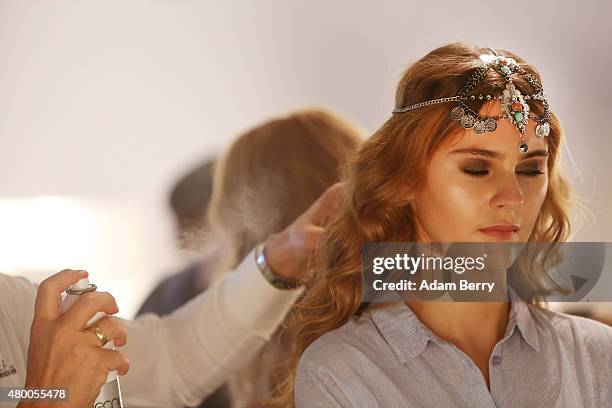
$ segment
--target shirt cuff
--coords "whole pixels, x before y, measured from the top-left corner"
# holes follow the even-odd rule
[[[239,319],[244,327],[249,329],[251,333],[268,340],[282,321],[293,304],[303,292],[303,287],[290,290],[281,290],[269,283],[261,273],[256,263],[253,250],[244,258],[235,270],[228,273],[222,293],[223,303],[227,307],[228,315]]]

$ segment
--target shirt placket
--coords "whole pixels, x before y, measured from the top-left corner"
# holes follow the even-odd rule
[[[505,401],[506,396],[506,392],[502,378],[501,371],[507,362],[504,362],[505,358],[503,354],[505,339],[500,342],[498,342],[494,348],[489,360],[489,371],[490,395],[496,405],[495,406],[499,408],[504,407],[503,401]]]
[[[484,376],[476,364],[472,361],[470,357],[454,345],[449,343],[448,345],[451,349],[451,351],[458,354],[458,358],[466,367],[469,374],[470,383],[468,389],[464,392],[471,397],[468,400],[470,408],[497,408],[492,393],[488,390]],[[491,359],[489,365],[489,370],[491,373]],[[497,343],[494,350],[500,345]],[[494,389],[492,385],[490,389]]]

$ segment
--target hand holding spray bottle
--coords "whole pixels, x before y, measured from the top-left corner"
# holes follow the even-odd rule
[[[110,371],[107,376],[106,382],[101,389],[100,393],[93,404],[91,408],[123,408],[118,375],[117,371]],[[90,284],[88,278],[83,278],[66,291],[67,295],[63,300],[61,307],[62,313],[65,313],[84,293],[95,292],[97,288],[95,284]],[[99,311],[86,324],[87,328],[94,326],[97,321],[106,316],[106,313]],[[109,341],[102,347],[106,349],[115,349],[112,341]]]

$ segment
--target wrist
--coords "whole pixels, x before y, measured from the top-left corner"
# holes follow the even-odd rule
[[[261,273],[268,282],[277,288],[283,290],[287,290],[294,289],[300,286],[300,282],[292,276],[287,276],[279,273],[277,269],[272,269],[269,262],[267,243],[265,242],[256,246],[254,253],[256,263]]]

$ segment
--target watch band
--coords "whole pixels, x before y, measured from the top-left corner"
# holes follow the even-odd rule
[[[298,288],[301,284],[298,280],[291,280],[281,277],[272,271],[267,262],[265,250],[266,249],[265,242],[264,242],[257,245],[254,252],[255,261],[261,273],[267,281],[275,287],[282,290],[289,290]]]

